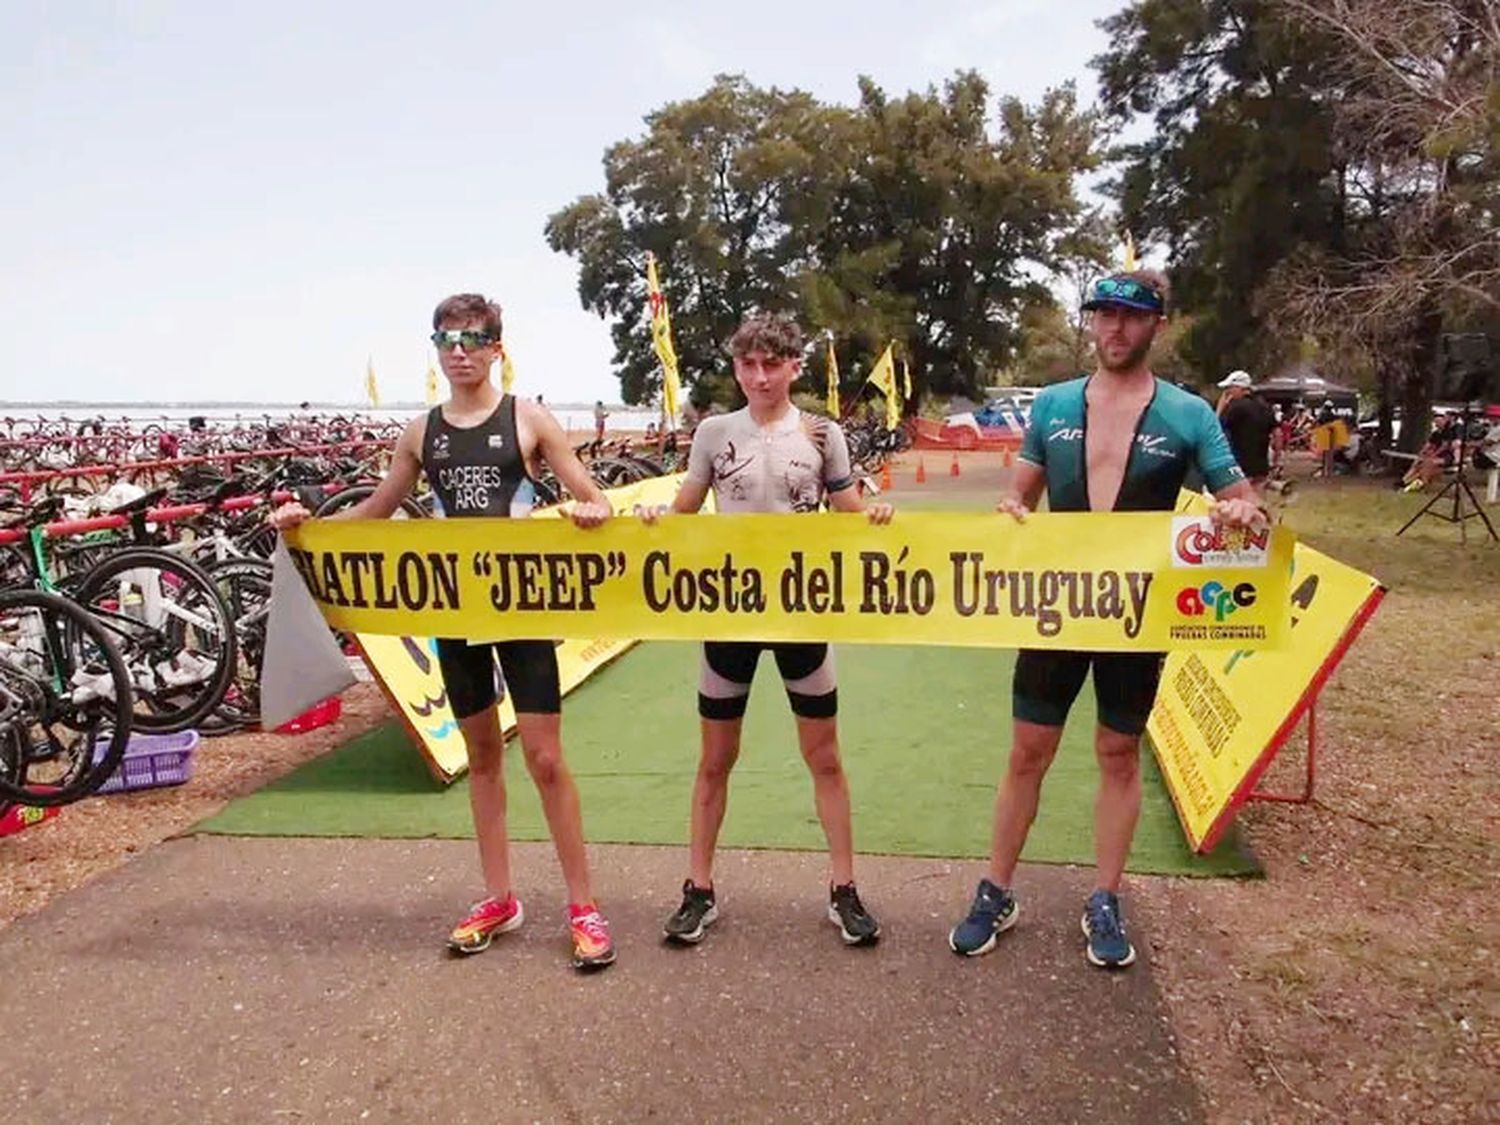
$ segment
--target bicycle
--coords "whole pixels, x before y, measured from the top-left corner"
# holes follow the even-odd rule
[[[67,804],[95,791],[114,773],[124,755],[132,728],[132,686],[123,660],[101,623],[67,599],[37,590],[0,590],[0,813],[9,804],[52,806]]]
[[[215,582],[199,564],[157,547],[95,542],[57,551],[61,567],[48,555],[45,525],[56,514],[58,501],[50,500],[29,511],[24,521],[28,532],[25,550],[11,554],[8,576],[14,585],[17,562],[28,572],[29,585],[44,592],[69,596],[105,627],[130,673],[136,728],[154,733],[170,733],[190,728],[219,706],[234,675],[237,649],[232,618]],[[142,517],[154,498],[151,493],[114,510],[113,514]]]

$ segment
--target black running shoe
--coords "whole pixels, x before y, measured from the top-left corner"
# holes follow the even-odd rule
[[[668,941],[681,944],[696,944],[706,936],[706,928],[718,918],[715,894],[712,888],[701,889],[688,880],[683,884],[683,897],[681,905],[666,921],[663,932]]]
[[[855,884],[851,883],[831,888],[828,919],[839,928],[844,942],[850,945],[870,945],[878,941],[880,934],[879,924],[861,902]]]

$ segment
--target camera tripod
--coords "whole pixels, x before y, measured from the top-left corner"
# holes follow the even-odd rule
[[[1467,520],[1477,518],[1481,520],[1492,540],[1500,541],[1500,537],[1467,479],[1468,439],[1472,409],[1472,404],[1465,406],[1460,420],[1457,455],[1454,476],[1413,515],[1395,534],[1399,537],[1425,515],[1445,522],[1459,524],[1461,543],[1466,543]],[[1450,506],[1443,502],[1451,497],[1451,512],[1438,509]],[[1465,499],[1472,510],[1465,510]]]

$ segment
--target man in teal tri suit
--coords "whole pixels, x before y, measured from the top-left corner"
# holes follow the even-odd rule
[[[998,510],[1023,521],[1046,489],[1050,511],[1172,511],[1189,470],[1196,467],[1216,499],[1211,518],[1229,528],[1262,525],[1267,517],[1255,492],[1235,461],[1215,414],[1204,400],[1154,376],[1147,365],[1150,346],[1165,320],[1167,282],[1159,273],[1142,270],[1104,278],[1094,285],[1087,303],[1098,361],[1095,374],[1045,388],[1036,398],[1010,491],[999,501]],[[1161,654],[1024,650],[1018,654],[1013,685],[1014,741],[1006,772],[997,791],[989,875],[981,880],[968,916],[950,932],[950,948],[969,957],[989,952],[1019,916],[1011,880],[1037,808],[1041,783],[1058,748],[1068,712],[1092,666],[1099,719],[1095,742],[1101,777],[1095,812],[1097,883],[1082,916],[1088,962],[1098,967],[1123,968],[1136,959],[1121,916],[1118,892],[1140,806],[1139,744],[1160,678]]]

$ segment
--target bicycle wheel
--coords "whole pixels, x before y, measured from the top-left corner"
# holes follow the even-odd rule
[[[106,630],[85,611],[65,598],[32,590],[0,591],[0,801],[38,806],[65,805],[94,791],[116,770],[125,752],[132,726],[132,699],[129,675]]]
[[[627,454],[625,458],[639,466],[644,478],[652,478],[661,476],[666,474],[667,470],[661,461],[639,454]]]
[[[640,465],[628,460],[613,458],[601,458],[591,463],[590,468],[591,475],[597,484],[604,489],[620,487],[642,479],[645,474]]]
[[[230,613],[213,579],[196,563],[157,548],[137,547],[121,550],[82,576],[76,588],[76,599],[106,628],[126,664],[135,693],[135,728],[154,733],[169,733],[188,729],[219,706],[235,674],[236,642]]]
[[[369,497],[375,491],[376,485],[363,484],[351,486],[336,493],[319,505],[314,513],[315,517],[326,517],[347,509]],[[428,515],[419,502],[409,496],[403,499],[400,506],[391,518],[424,518]]]
[[[246,555],[265,560],[271,559],[278,539],[278,532],[267,523],[262,522],[231,535],[235,547]]]
[[[204,721],[217,720],[214,726],[228,731],[259,722],[260,715],[260,683],[272,586],[272,565],[258,559],[229,559],[209,565],[207,569],[224,599],[233,622],[237,648],[235,675],[221,703]]]

